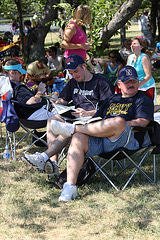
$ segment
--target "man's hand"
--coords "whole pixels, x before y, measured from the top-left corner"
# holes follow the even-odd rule
[[[87,43],[83,43],[85,44],[82,44],[82,49],[86,50],[86,51],[90,49],[91,47],[92,46]]]
[[[77,108],[76,111],[76,112],[71,113],[72,115],[76,117],[76,118],[81,117],[93,116],[95,112],[95,110],[91,111],[87,111],[81,108]]]
[[[56,104],[67,105],[68,102],[62,99],[63,98],[57,98],[59,99],[55,100],[51,98],[50,101]]]
[[[150,120],[142,118],[137,118],[139,119],[130,120],[132,121],[127,121],[127,124],[131,127],[138,126],[143,127],[147,127],[147,126],[150,122]]]

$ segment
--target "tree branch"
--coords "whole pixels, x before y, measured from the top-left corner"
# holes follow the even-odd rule
[[[129,19],[133,16],[140,6],[143,0],[128,0],[124,2],[118,10],[112,19],[109,23],[103,30],[101,34],[102,45],[102,49],[105,49],[106,46],[108,41],[116,32],[119,29],[125,24],[126,24]]]

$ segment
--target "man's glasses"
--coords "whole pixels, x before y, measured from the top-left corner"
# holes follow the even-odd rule
[[[115,58],[115,56],[109,56],[109,58]]]

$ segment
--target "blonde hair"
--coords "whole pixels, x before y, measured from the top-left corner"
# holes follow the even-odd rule
[[[90,26],[92,21],[91,18],[91,11],[88,5],[79,5],[75,11],[74,14],[73,18],[79,26],[80,25],[84,25],[89,24]]]

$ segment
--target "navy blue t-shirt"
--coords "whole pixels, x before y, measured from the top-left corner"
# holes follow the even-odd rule
[[[111,97],[106,99],[102,104],[97,112],[94,116],[95,117],[99,116],[103,119],[111,118],[114,117],[119,116],[125,119],[125,121],[130,121],[139,118],[144,118],[153,121],[153,117],[154,107],[152,99],[147,96],[143,93],[143,92],[139,91],[138,92],[135,96],[128,98],[123,98],[121,92],[120,94],[116,94]]]
[[[25,85],[19,82],[17,82],[11,81],[11,83],[13,90],[13,99],[23,104],[27,104],[26,103],[29,99],[35,95],[34,92],[33,92]]]
[[[27,86],[19,82],[10,81],[13,89],[13,100],[14,100],[22,104],[22,106],[15,106],[15,109],[19,118],[23,118],[26,119],[31,115],[37,110],[41,108],[44,105],[46,105],[46,101],[44,100],[41,101],[41,102],[33,104],[26,104],[26,103],[29,99],[35,95],[35,93],[30,90]]]
[[[107,80],[107,78],[102,76],[98,74],[93,74],[93,78],[90,81],[86,82],[78,82],[74,79],[72,78],[67,84],[60,94],[60,97],[64,100],[68,102],[72,101],[73,99],[73,106],[74,104],[76,108],[83,108],[83,109],[88,111],[93,110],[96,108],[97,103],[113,95],[114,93],[114,88],[112,84]]]

